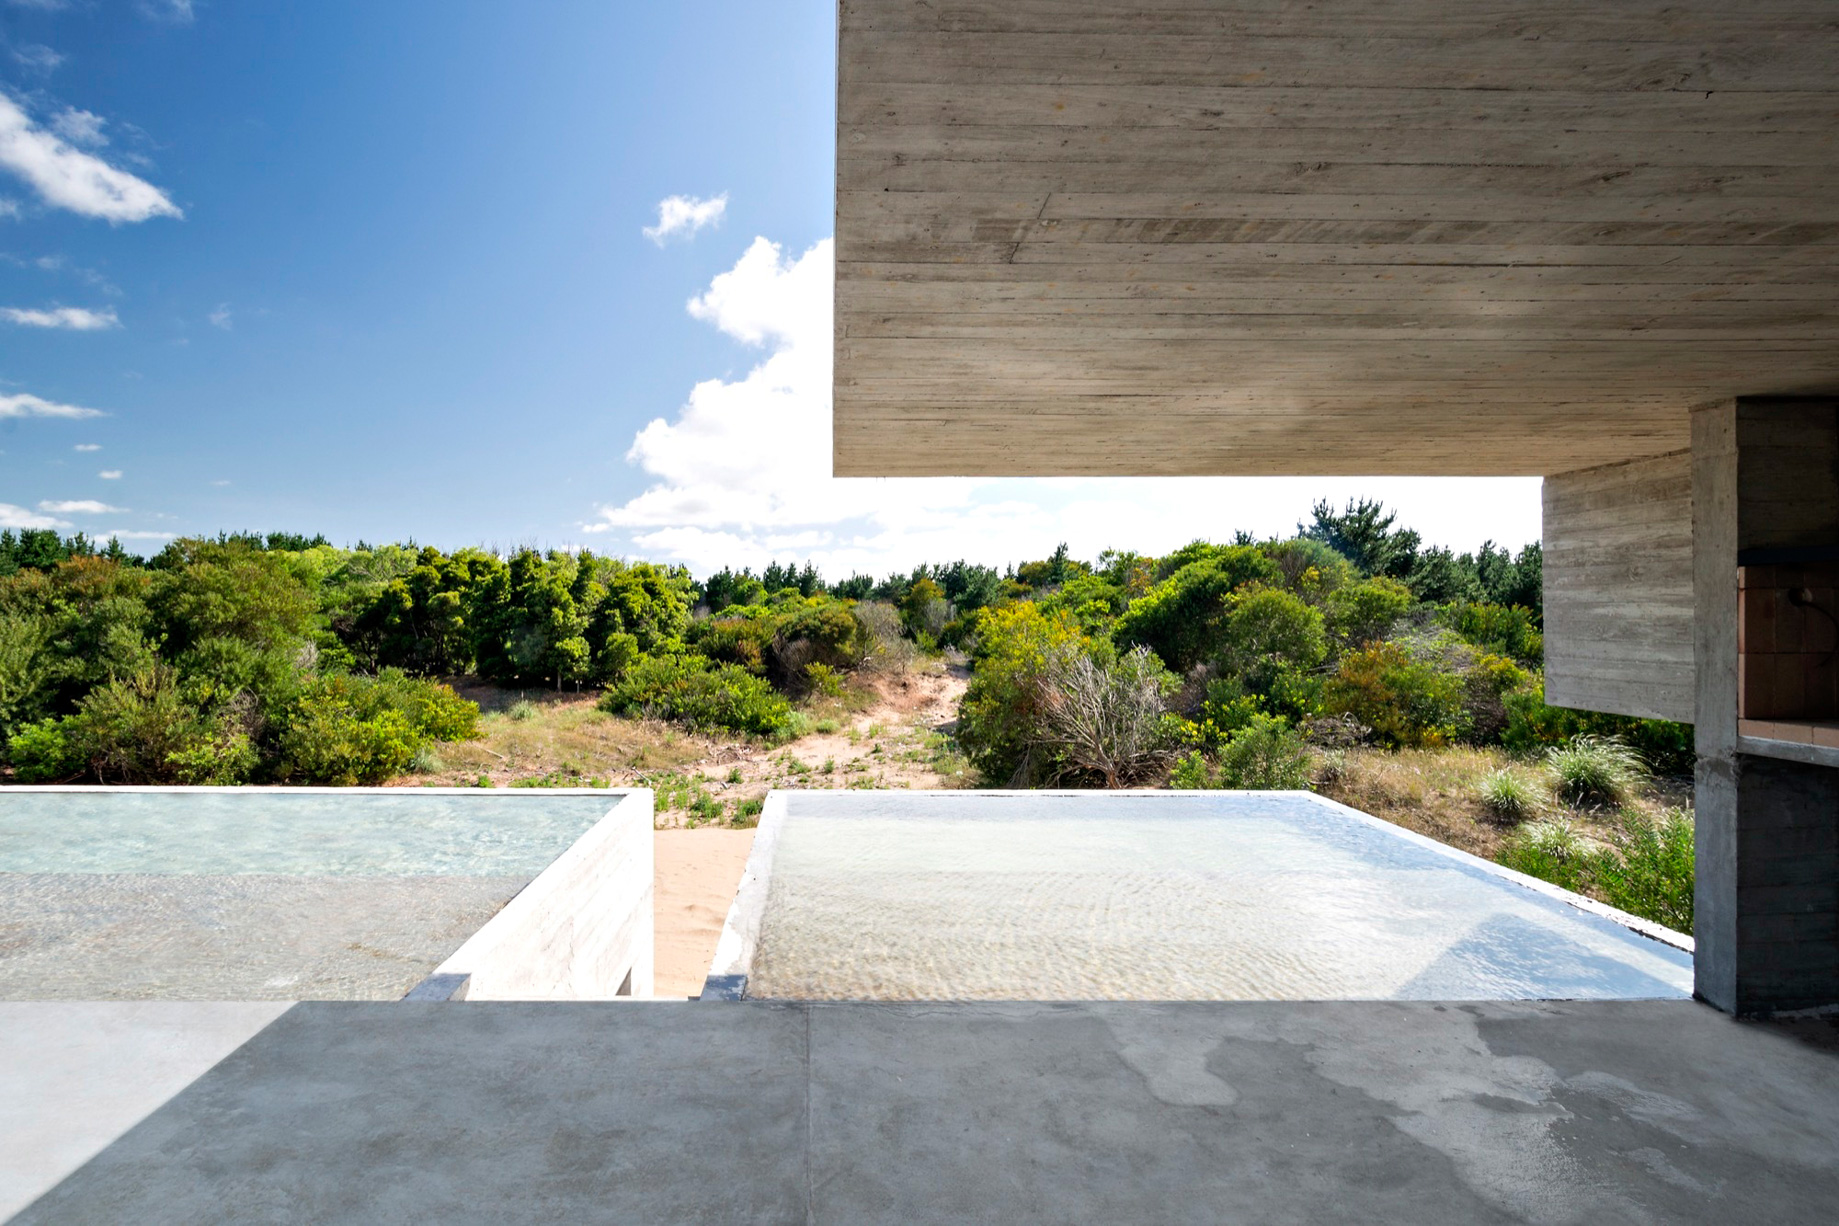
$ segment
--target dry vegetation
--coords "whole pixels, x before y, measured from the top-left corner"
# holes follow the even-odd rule
[[[1391,751],[1367,748],[1348,749],[1333,768],[1324,771],[1317,788],[1321,795],[1484,858],[1495,859],[1516,827],[1494,817],[1479,797],[1483,779],[1496,770],[1515,767],[1531,779],[1538,779],[1540,767],[1497,748],[1450,747]],[[1659,778],[1644,781],[1625,808],[1656,821],[1666,808],[1691,805],[1691,780]],[[1585,839],[1603,840],[1617,814],[1612,810],[1571,809],[1546,797],[1544,817],[1565,818]]]
[[[893,669],[863,672],[837,697],[816,698],[800,706],[806,732],[781,746],[729,734],[701,735],[658,721],[621,718],[595,709],[595,694],[520,692],[487,686],[461,687],[461,692],[483,708],[480,740],[442,745],[420,772],[393,781],[399,786],[650,786],[656,791],[658,827],[752,826],[766,792],[773,788],[954,788],[968,785],[968,769],[945,735],[967,680],[963,667],[935,660]]]

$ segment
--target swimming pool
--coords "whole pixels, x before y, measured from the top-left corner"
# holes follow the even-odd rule
[[[1681,998],[1691,992],[1690,941],[1307,793],[940,793],[792,792],[773,796],[711,980],[711,992],[760,998],[897,1000],[1562,999]]]
[[[606,959],[610,925],[625,946],[644,941],[640,981],[648,981],[650,960],[650,794],[614,790],[78,788],[0,788],[0,999],[398,999],[462,948],[478,949],[488,933],[495,947],[559,927]],[[544,875],[569,874],[563,904],[511,903]],[[533,957],[525,950],[510,957],[522,991],[544,991],[521,967]],[[630,801],[637,806],[594,840],[587,839]],[[554,973],[584,991],[573,966]],[[596,873],[609,883],[597,899],[590,888]],[[598,862],[577,864],[589,842]]]

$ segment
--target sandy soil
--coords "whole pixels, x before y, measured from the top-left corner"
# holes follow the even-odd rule
[[[779,747],[744,738],[692,733],[659,722],[613,717],[596,710],[593,695],[529,693],[522,719],[512,712],[521,694],[479,686],[462,691],[484,708],[480,740],[440,746],[437,768],[391,781],[395,786],[651,786],[657,794],[658,828],[751,825],[740,809],[775,788],[954,788],[970,784],[970,771],[940,732],[950,726],[969,677],[964,666],[933,660],[893,673],[858,673],[847,696],[804,705],[812,733]]]
[[[701,991],[729,907],[737,889],[753,840],[753,829],[662,829],[655,833],[654,917],[656,926],[654,995],[658,997],[693,997]]]

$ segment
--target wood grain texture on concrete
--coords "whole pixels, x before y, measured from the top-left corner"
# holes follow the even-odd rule
[[[1686,448],[1690,407],[1730,396],[1829,390],[1839,382],[1839,26],[1824,0],[1770,0],[1737,12],[1716,0],[1494,3],[1242,0],[1013,0],[935,5],[919,0],[845,0],[840,4],[834,458],[838,474],[1560,473]]]
[[[1682,452],[1551,476],[1543,482],[1543,526],[1546,699],[1551,705],[1691,723],[1694,713],[1692,514],[1690,454]]]
[[[106,1221],[827,1223],[1238,1222],[1350,1223],[1828,1223],[1839,1191],[1839,1033],[1830,1022],[1742,1024],[1694,1003],[1385,1003],[788,1005],[741,1004],[310,1004],[296,1007],[20,1215],[23,1224]]]

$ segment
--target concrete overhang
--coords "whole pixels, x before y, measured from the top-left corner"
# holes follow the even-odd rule
[[[838,475],[1313,474],[1544,474],[1680,450],[1688,445],[1688,408],[1726,397],[1839,389],[1839,14],[1828,0],[1452,3],[1442,0],[1153,0],[1149,2],[844,0],[840,6],[834,460]]]

